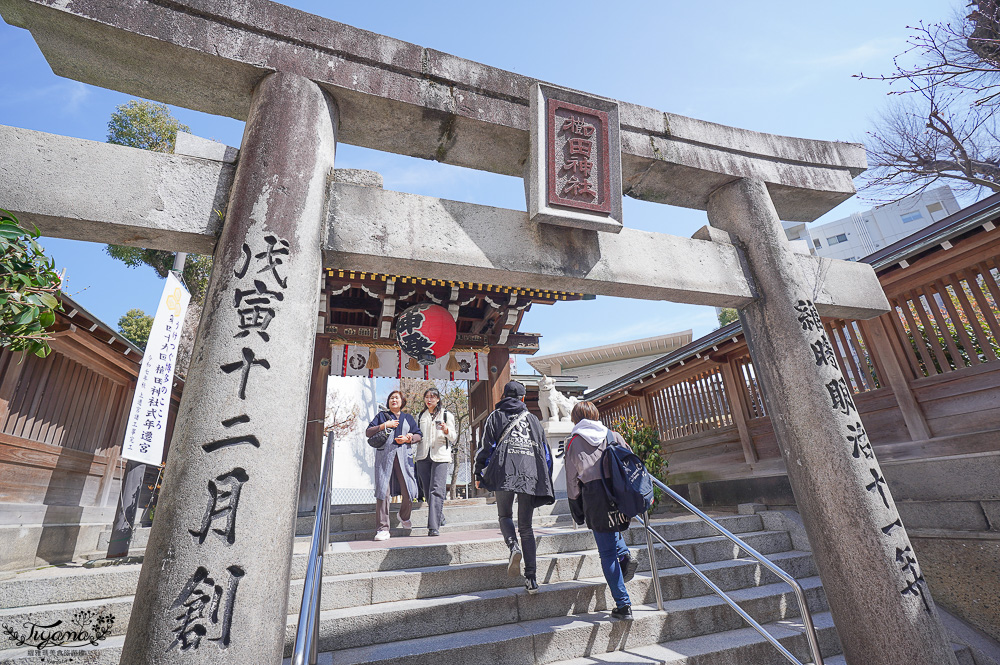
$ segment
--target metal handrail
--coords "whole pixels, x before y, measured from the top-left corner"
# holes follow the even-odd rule
[[[329,432],[323,454],[320,477],[320,484],[317,495],[317,507],[309,553],[293,653],[291,661],[292,665],[315,665],[317,661],[317,641],[319,629],[320,604],[322,585],[323,561],[329,538],[329,527],[331,506],[330,487],[332,474],[334,443],[334,433]]]
[[[790,586],[795,594],[812,658],[813,665],[824,665],[812,618],[803,590],[795,579],[722,526],[717,522],[660,481],[650,475],[652,482],[666,494],[727,538]],[[658,610],[664,610],[657,565],[652,540],[655,537],[676,557],[718,595],[786,658],[796,665],[803,664],[783,646],[755,620],[750,616],[659,533],[654,530],[650,524],[648,513],[644,513],[642,521],[645,530],[651,570],[653,574],[655,594]]]

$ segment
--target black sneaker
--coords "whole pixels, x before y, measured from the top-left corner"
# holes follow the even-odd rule
[[[428,534],[428,536],[438,536],[440,535],[438,530],[436,529],[429,529]]]
[[[530,576],[526,577],[525,586],[526,589],[529,594],[536,594],[539,588],[535,576]]]
[[[639,565],[637,558],[631,555],[626,556],[620,563],[623,579],[626,583],[632,580],[634,577]]]
[[[518,545],[515,543],[511,545],[508,566],[508,575],[512,577],[521,576],[521,570],[522,552]]]
[[[617,607],[611,611],[611,617],[616,619],[625,620],[632,620],[633,617],[630,605],[623,605],[625,606]]]

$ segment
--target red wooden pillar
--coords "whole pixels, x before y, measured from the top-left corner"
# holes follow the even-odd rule
[[[331,354],[331,346],[329,340],[318,335],[315,341],[305,436],[305,443],[300,480],[298,507],[298,514],[315,512],[323,450],[328,376],[330,372]]]
[[[510,381],[509,349],[505,347],[495,347],[490,350],[488,355],[489,393],[491,401],[489,407],[492,410],[502,397],[505,384]]]

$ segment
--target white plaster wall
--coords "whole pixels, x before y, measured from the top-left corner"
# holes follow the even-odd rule
[[[374,501],[374,483],[373,468],[375,451],[367,443],[365,432],[368,424],[374,417],[379,406],[376,397],[376,379],[350,377],[328,376],[326,426],[330,427],[334,420],[341,421],[353,417],[351,428],[339,435],[335,445],[332,485],[332,504],[370,503]]]
[[[584,385],[589,390],[602,386],[666,354],[662,351],[657,353],[635,358],[623,359],[580,367],[567,368],[562,371],[563,374],[576,375],[578,383]]]

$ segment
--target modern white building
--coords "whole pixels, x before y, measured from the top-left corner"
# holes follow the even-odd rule
[[[873,253],[959,210],[959,205],[949,186],[942,186],[912,195],[898,201],[853,214],[842,219],[822,224],[784,223],[786,235],[790,241],[805,241],[811,254],[837,259],[856,260]]]
[[[648,338],[554,354],[528,357],[527,361],[537,372],[552,377],[571,375],[576,377],[578,383],[586,386],[588,390],[601,386],[691,342],[692,338],[692,331],[688,330]]]

